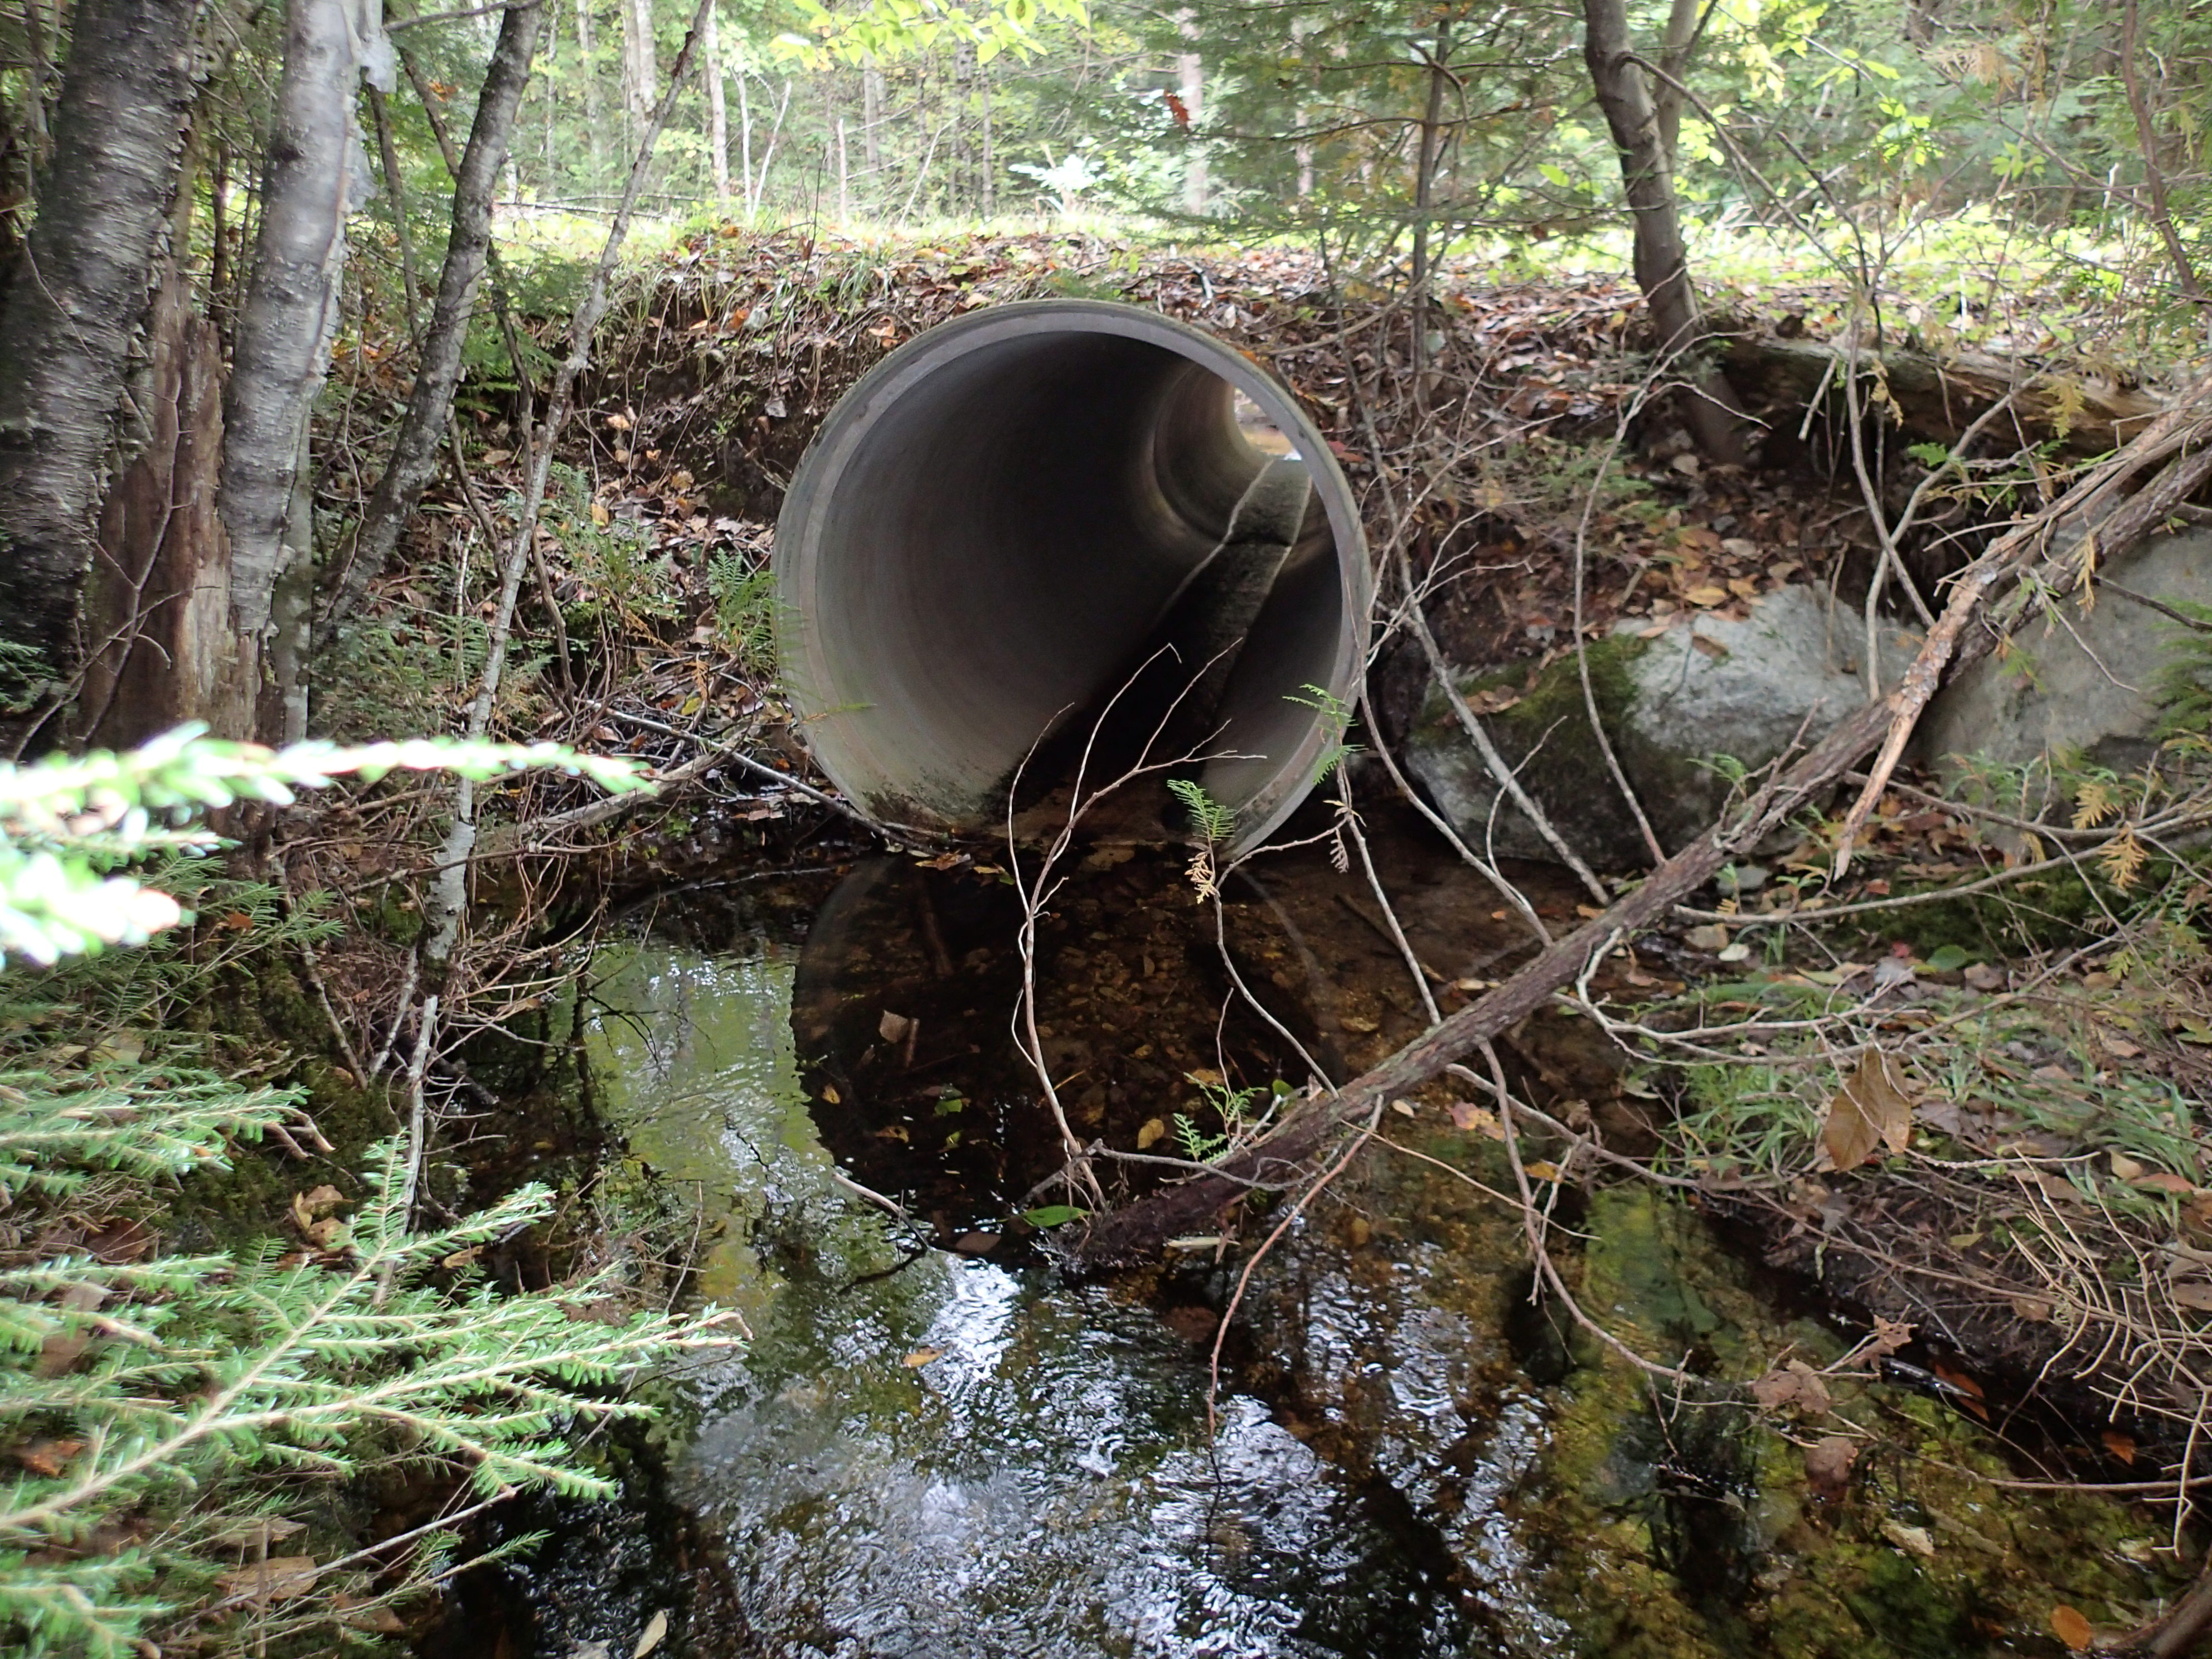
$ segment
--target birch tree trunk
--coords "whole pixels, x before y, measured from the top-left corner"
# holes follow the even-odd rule
[[[1692,350],[1700,337],[1702,325],[1696,295],[1688,273],[1673,177],[1653,98],[1629,37],[1625,0],[1583,0],[1586,64],[1620,158],[1632,224],[1633,267],[1663,355]],[[1693,364],[1685,366],[1691,390],[1681,400],[1685,418],[1702,452],[1715,463],[1741,464],[1745,453],[1736,413],[1738,402],[1718,370]]]
[[[77,617],[133,337],[148,307],[155,266],[176,186],[185,125],[196,88],[191,38],[198,0],[84,0],[78,10],[55,123],[53,161],[40,209],[0,313],[0,643],[14,648],[0,658],[0,752],[13,752],[59,696],[78,662]],[[22,703],[21,719],[4,712]]]
[[[601,109],[599,102],[590,7],[590,0],[575,0],[574,11],[579,47],[579,76],[586,124],[592,189],[595,194],[600,188],[605,173],[601,139]]]
[[[883,119],[886,86],[882,67],[871,62],[862,67],[862,133],[864,160],[874,191],[879,198],[882,192],[881,170],[882,163],[880,125]]]
[[[505,9],[456,179],[449,236],[435,306],[422,340],[414,388],[387,465],[363,514],[355,549],[319,630],[325,639],[353,609],[386,563],[434,473],[461,368],[464,346],[492,240],[492,200],[499,170],[505,162],[544,15],[543,0],[529,0]]]
[[[1179,54],[1176,60],[1179,93],[1188,120],[1189,142],[1186,152],[1183,198],[1185,210],[1194,215],[1206,212],[1210,198],[1210,182],[1207,159],[1198,136],[1204,109],[1204,76],[1201,56],[1194,51]],[[1196,41],[1196,25],[1188,11],[1177,14],[1182,33],[1187,40]]]
[[[702,42],[702,68],[708,94],[709,117],[709,154],[712,176],[718,208],[726,214],[731,196],[727,115],[726,94],[714,9],[710,6],[705,15],[705,27]]]
[[[288,10],[283,77],[268,146],[253,268],[234,336],[233,374],[226,402],[221,514],[231,543],[231,609],[240,652],[237,672],[246,686],[258,688],[276,589],[290,561],[308,550],[297,544],[295,500],[308,418],[326,374],[339,312],[347,214],[358,192],[366,195],[369,182],[355,112],[362,49],[384,44],[375,3],[351,16],[344,0],[292,0]]]
[[[624,36],[625,100],[635,132],[641,134],[650,124],[655,106],[658,71],[652,15],[652,0],[621,0]]]

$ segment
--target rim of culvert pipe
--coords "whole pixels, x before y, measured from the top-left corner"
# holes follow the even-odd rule
[[[821,540],[837,485],[872,430],[901,398],[957,358],[1000,340],[1061,332],[1107,334],[1157,345],[1200,365],[1247,397],[1294,446],[1327,514],[1339,574],[1340,627],[1326,688],[1342,705],[1356,704],[1363,678],[1374,582],[1357,501],[1326,440],[1291,391],[1254,357],[1201,329],[1142,307],[1103,300],[1053,299],[1007,302],[935,325],[896,349],[863,375],[835,404],[795,471],[779,521],[775,547],[777,650],[800,740],[849,803],[878,825],[956,835],[983,834],[994,828],[980,817],[968,823],[911,802],[896,813],[882,811],[884,770],[832,719],[842,707],[814,689],[836,685],[838,677],[811,623],[823,572]],[[1319,763],[1340,737],[1316,710],[1297,746],[1238,806],[1241,824],[1229,848],[1232,857],[1259,845],[1291,815],[1319,781]]]

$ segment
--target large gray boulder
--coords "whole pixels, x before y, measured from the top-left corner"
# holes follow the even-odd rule
[[[1752,770],[1771,763],[1794,741],[1812,742],[1864,702],[1863,623],[1851,608],[1834,604],[1824,590],[1796,586],[1760,597],[1741,619],[1698,612],[1655,633],[1650,618],[1626,618],[1612,636],[1589,647],[1593,691],[1618,757],[1667,851],[1676,851],[1720,815],[1733,790],[1728,758]],[[1627,871],[1649,865],[1649,853],[1591,733],[1577,666],[1571,657],[1549,665],[1528,684],[1523,670],[1468,673],[1459,684],[1474,707],[1497,709],[1483,718],[1493,741],[1568,843],[1595,868]],[[1547,860],[1553,854],[1533,827],[1501,793],[1441,690],[1433,687],[1404,749],[1406,767],[1473,847],[1504,856]],[[1893,688],[1917,648],[1917,639],[1887,624],[1882,629],[1883,690]]]
[[[2057,620],[2033,616],[2014,633],[2009,649],[1981,659],[1932,701],[1919,727],[1920,748],[1950,783],[1984,764],[2027,769],[2031,799],[2014,805],[2038,805],[2053,760],[2133,770],[2152,757],[2160,720],[2160,682],[2172,670],[2191,630],[2166,612],[2190,604],[2212,607],[2212,532],[2198,530],[2152,539],[2101,567],[2094,604],[2085,611],[2077,596],[2059,600]],[[2198,635],[2199,647],[2212,646],[2212,635]]]

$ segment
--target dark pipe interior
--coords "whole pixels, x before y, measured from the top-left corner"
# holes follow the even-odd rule
[[[1232,618],[1252,617],[1206,690],[1207,752],[1231,750],[1251,758],[1212,760],[1201,773],[1209,793],[1238,810],[1237,840],[1255,840],[1296,805],[1334,730],[1294,698],[1312,684],[1348,698],[1357,680],[1367,572],[1351,495],[1325,447],[1290,395],[1241,355],[1152,313],[1090,301],[1049,301],[985,312],[926,334],[879,365],[835,409],[796,478],[778,531],[784,665],[807,742],[838,785],[879,819],[975,830],[1003,810],[1010,776],[1034,750],[1042,771],[1064,770],[1109,698],[1162,644],[1221,635],[1193,605],[1224,606],[1201,578],[1270,456],[1242,434],[1235,411],[1238,390],[1295,447],[1314,487],[1287,554],[1263,561],[1271,580],[1243,583]],[[1157,670],[1121,700],[1104,746],[1113,765],[1132,757],[1178,690],[1206,665],[1188,662],[1168,676]],[[1167,754],[1195,739],[1188,708]]]

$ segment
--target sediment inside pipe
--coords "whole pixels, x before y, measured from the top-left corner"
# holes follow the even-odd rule
[[[1370,581],[1355,501],[1322,438],[1285,388],[1241,352],[1157,313],[1104,301],[1049,301],[999,307],[928,331],[888,357],[838,403],[796,475],[778,529],[780,658],[805,742],[846,795],[879,821],[974,832],[1001,822],[1018,770],[1028,791],[1062,783],[1091,739],[1089,787],[1109,780],[1153,739],[1151,759],[1203,756],[1182,769],[1235,815],[1234,846],[1255,845],[1297,807],[1342,729],[1328,705],[1357,696]]]

